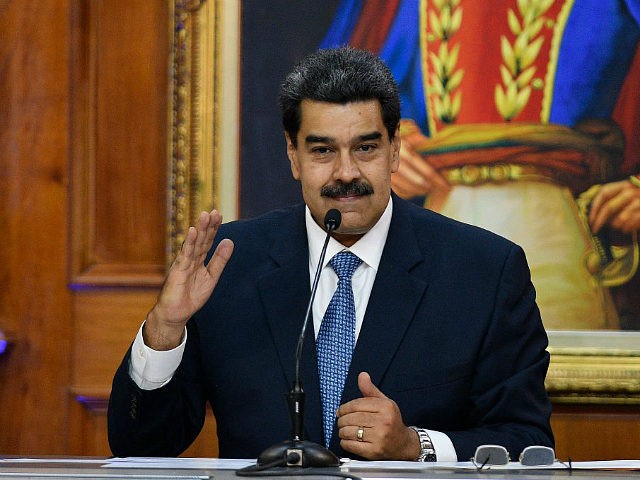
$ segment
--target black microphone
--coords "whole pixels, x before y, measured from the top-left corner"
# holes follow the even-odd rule
[[[303,440],[305,394],[302,387],[300,368],[303,347],[307,326],[312,315],[312,309],[329,240],[333,231],[339,227],[341,222],[341,212],[336,209],[331,209],[325,214],[324,223],[327,234],[322,249],[312,285],[311,293],[296,349],[295,364],[295,374],[292,388],[286,396],[292,425],[292,439],[270,447],[258,457],[258,466],[264,466],[274,464],[279,466],[320,467],[339,466],[339,459],[335,454],[323,446],[315,443]]]
[[[330,209],[326,214],[324,220],[324,225],[327,232],[314,278],[310,298],[305,315],[304,321],[298,341],[296,350],[295,377],[294,383],[292,391],[297,388],[301,389],[300,368],[304,339],[308,322],[312,315],[312,308],[316,293],[329,239],[331,235],[341,224],[341,212],[336,209]],[[301,430],[298,430],[294,423],[294,438],[302,434]]]

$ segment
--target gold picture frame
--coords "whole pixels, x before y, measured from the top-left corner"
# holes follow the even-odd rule
[[[546,382],[548,391],[555,403],[626,404],[640,404],[640,332],[632,331],[609,331],[549,331],[549,350],[551,354],[551,363]]]
[[[170,72],[168,154],[168,224],[167,259],[169,264],[178,252],[190,225],[194,225],[200,212],[215,208],[221,212],[225,220],[237,219],[238,139],[239,111],[238,90],[239,68],[239,13],[240,3],[235,0],[172,0],[169,17],[171,45],[169,64]]]
[[[171,30],[172,35],[170,117],[169,204],[168,223],[170,259],[175,255],[188,228],[201,210],[207,210],[213,205],[220,209],[227,220],[237,217],[239,98],[239,10],[241,2],[234,0],[212,0],[188,1],[174,0]],[[601,404],[640,404],[640,332],[606,331],[549,331],[551,364],[547,379],[547,389],[555,403]]]

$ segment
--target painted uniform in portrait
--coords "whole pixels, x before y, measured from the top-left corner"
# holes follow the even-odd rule
[[[609,235],[592,236],[585,215],[598,185],[640,172],[640,101],[636,92],[640,75],[640,55],[636,55],[639,36],[640,0],[344,0],[321,47],[349,44],[375,51],[389,64],[400,86],[403,117],[401,132],[403,141],[425,158],[453,187],[444,195],[428,195],[424,205],[456,219],[492,230],[520,244],[527,254],[546,329],[592,329],[619,328],[619,318],[607,287],[620,285],[633,278],[638,260],[636,233],[612,240]]]

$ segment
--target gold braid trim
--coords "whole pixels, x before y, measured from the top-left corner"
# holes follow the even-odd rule
[[[419,140],[417,134],[421,132],[412,120],[401,120],[400,131],[401,136],[413,135],[416,139],[410,138],[412,147],[426,152],[460,150],[509,144],[510,145],[529,145],[552,149],[564,148],[588,152],[600,145],[595,139],[563,125],[551,124],[546,125],[537,123],[512,123],[501,125],[497,128],[495,124],[471,124],[447,126],[432,137],[427,137],[421,134]]]

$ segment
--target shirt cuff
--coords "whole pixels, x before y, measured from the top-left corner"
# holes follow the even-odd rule
[[[145,345],[142,333],[144,322],[138,331],[132,346],[129,369],[129,375],[139,388],[146,390],[153,390],[161,387],[167,384],[172,378],[181,362],[185,348],[187,336],[187,331],[185,327],[182,343],[172,350],[164,351],[160,351],[154,350]]]
[[[456,451],[450,438],[444,433],[438,431],[426,430],[429,436],[436,454],[437,462],[457,462],[458,460]]]

